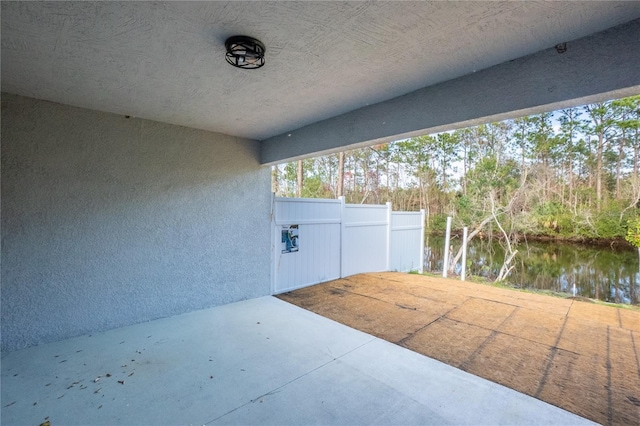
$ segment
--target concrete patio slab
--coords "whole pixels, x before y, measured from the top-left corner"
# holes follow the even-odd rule
[[[591,424],[587,420],[548,404],[330,320],[272,297],[265,297],[2,354],[2,425],[37,425],[48,419],[52,425],[133,424],[436,424]]]

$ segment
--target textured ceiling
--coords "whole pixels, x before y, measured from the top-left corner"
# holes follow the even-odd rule
[[[2,2],[2,91],[83,107],[261,140],[374,103],[382,101],[554,46],[640,17],[640,2],[426,2]],[[224,39],[240,34],[256,37],[266,45],[266,66],[257,70],[239,70],[224,61]]]

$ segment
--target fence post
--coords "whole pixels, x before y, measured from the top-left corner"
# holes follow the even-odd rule
[[[276,199],[275,192],[271,192],[271,208],[270,219],[271,241],[271,263],[270,267],[271,271],[270,289],[270,293],[272,296],[275,292],[277,268],[276,267],[276,236],[275,238],[276,224],[275,210]]]
[[[346,211],[345,196],[341,196],[337,199],[339,199],[341,204],[340,207],[340,278],[344,278],[345,258],[344,260],[345,254],[344,246],[345,244],[345,221]]]
[[[421,275],[424,271],[424,259],[425,229],[425,209],[420,209],[421,217],[421,226],[420,243],[420,247],[419,266],[418,271]]]
[[[386,252],[386,271],[391,271],[391,232],[392,210],[392,205],[391,201],[386,203],[387,209],[387,240],[386,245],[387,243]]]
[[[452,219],[449,215],[447,218],[446,227],[445,244],[444,251],[445,249],[443,260],[443,268],[442,277],[447,278],[448,269],[450,240],[451,224]]]
[[[467,249],[467,245],[468,227],[464,227],[463,230],[463,237],[462,258],[461,280],[461,281],[465,281],[466,277],[466,263]]]

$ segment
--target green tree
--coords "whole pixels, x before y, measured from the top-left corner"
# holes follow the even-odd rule
[[[596,187],[596,199],[598,210],[601,207],[603,198],[603,183],[604,155],[607,147],[614,134],[613,129],[615,114],[609,103],[598,103],[585,106],[585,109],[591,120],[589,128],[593,135],[597,137],[595,173]]]
[[[462,192],[465,196],[467,193],[467,176],[468,172],[479,157],[478,142],[481,137],[481,131],[480,126],[475,126],[470,128],[460,129],[455,132],[460,143],[460,147],[462,151],[462,161],[463,169],[461,179]]]
[[[569,108],[560,111],[558,119],[560,123],[560,149],[564,154],[565,162],[563,168],[566,174],[568,190],[567,199],[567,204],[576,206],[578,200],[574,200],[574,189],[575,183],[574,179],[575,163],[575,158],[578,151],[577,143],[580,135],[584,130],[585,122],[580,119],[581,113],[580,109],[576,108]]]
[[[628,224],[627,233],[625,237],[626,241],[627,241],[635,247],[636,247],[638,251],[639,259],[640,261],[640,216],[636,216],[634,219],[629,221]]]
[[[460,141],[457,133],[440,133],[435,138],[431,138],[431,146],[433,147],[433,151],[435,162],[435,169],[437,170],[440,177],[440,182],[443,192],[448,191],[448,177],[450,176],[451,168],[451,164],[459,159],[458,151],[459,149]]]

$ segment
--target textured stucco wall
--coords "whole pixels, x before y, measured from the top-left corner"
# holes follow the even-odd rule
[[[1,289],[2,350],[6,351],[78,335],[269,294],[270,201],[269,168],[259,167],[257,142],[214,133],[72,107],[2,93],[2,238]]]

